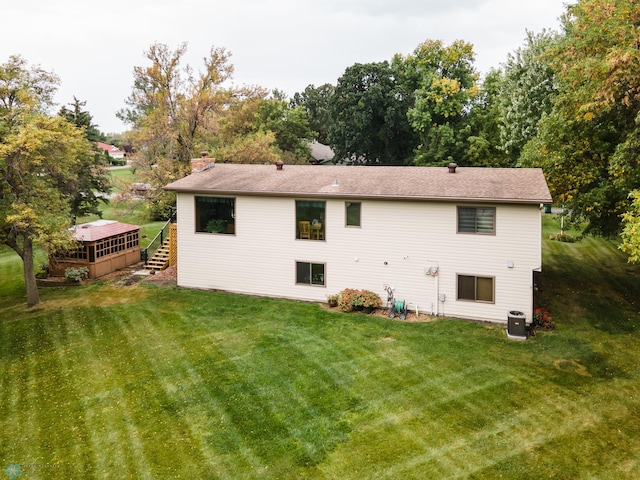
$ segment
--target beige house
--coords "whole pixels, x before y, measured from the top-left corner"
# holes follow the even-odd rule
[[[177,193],[178,241],[178,286],[323,302],[327,296],[345,288],[370,289],[387,300],[387,287],[393,287],[395,300],[405,300],[410,311],[506,323],[509,311],[523,311],[530,323],[533,309],[533,273],[541,269],[541,207],[552,200],[541,169],[526,169],[425,167],[335,166],[214,164],[164,187]]]

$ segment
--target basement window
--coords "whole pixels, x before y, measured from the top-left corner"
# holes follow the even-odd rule
[[[485,277],[466,275],[457,275],[457,296],[458,300],[464,300],[488,303],[494,303],[494,299],[495,295],[494,290],[494,277]]]
[[[296,284],[316,285],[325,286],[325,263],[296,262]]]

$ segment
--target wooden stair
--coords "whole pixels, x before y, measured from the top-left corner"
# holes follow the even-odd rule
[[[165,269],[169,266],[170,254],[170,238],[166,238],[161,246],[157,249],[152,258],[147,261],[144,267],[147,270],[157,272],[161,271]]]

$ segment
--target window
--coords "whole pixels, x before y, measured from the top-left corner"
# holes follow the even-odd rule
[[[468,300],[472,301],[494,303],[494,277],[480,277],[465,275],[457,275],[458,289],[458,300]]]
[[[346,222],[346,226],[361,226],[361,202],[345,202]]]
[[[200,232],[230,234],[235,233],[235,198],[213,197],[201,197],[195,196],[195,231]]]
[[[495,234],[495,208],[467,207],[458,207],[458,233]]]
[[[297,201],[295,202],[296,208],[296,238],[300,239],[317,240],[325,240],[325,201]]]
[[[296,284],[318,285],[325,286],[325,264],[319,263],[300,262],[296,262]]]

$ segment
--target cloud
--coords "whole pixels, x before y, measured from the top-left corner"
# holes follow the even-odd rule
[[[102,131],[112,132],[125,129],[114,115],[131,92],[133,67],[148,65],[144,52],[155,42],[165,43],[174,50],[183,40],[189,43],[185,61],[197,70],[212,46],[223,47],[232,53],[231,61],[235,68],[234,83],[253,84],[284,91],[291,96],[311,84],[336,83],[346,68],[354,64],[390,60],[395,53],[408,54],[427,39],[441,39],[446,45],[459,38],[473,44],[479,70],[485,72],[505,61],[507,54],[523,44],[527,29],[534,31],[557,27],[557,17],[564,11],[563,0],[539,0],[535,2],[515,2],[511,0],[457,0],[453,2],[429,0],[327,0],[320,2],[305,0],[181,0],[113,0],[107,4],[78,0],[23,0],[3,5],[3,27],[0,31],[0,62],[4,63],[10,54],[20,54],[31,64],[37,64],[60,75],[62,83],[57,99],[61,103],[70,103],[74,96],[87,103],[87,108]]]

